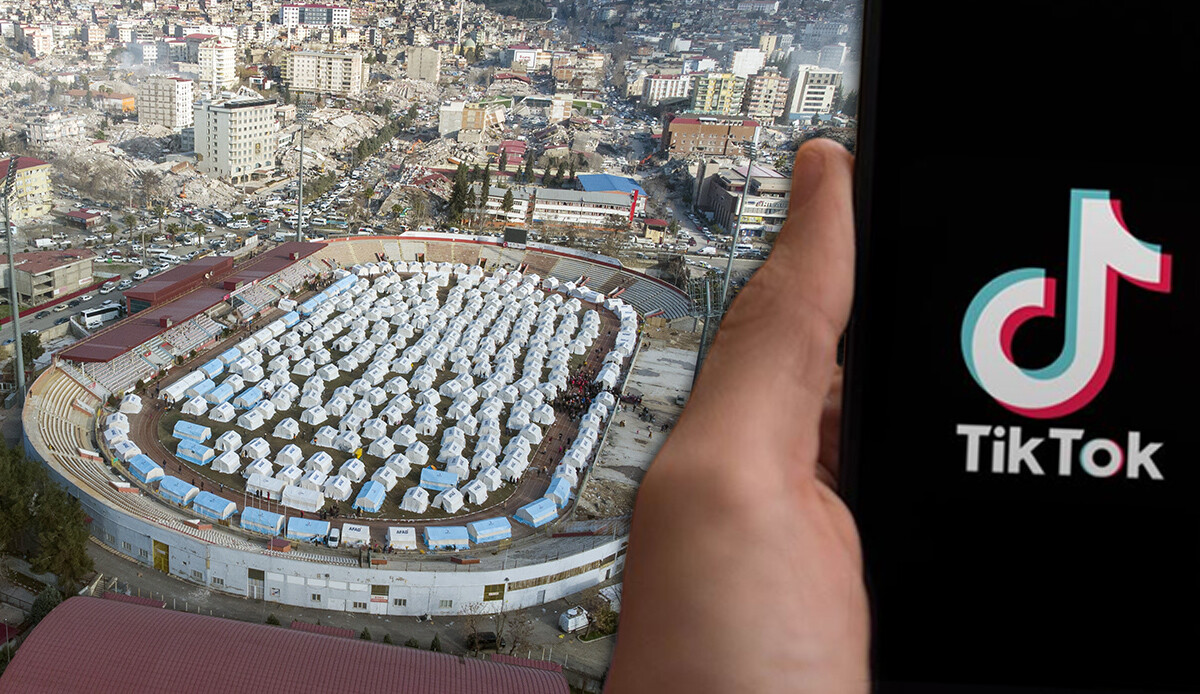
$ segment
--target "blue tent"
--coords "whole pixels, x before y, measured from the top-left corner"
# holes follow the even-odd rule
[[[211,438],[212,433],[209,427],[184,420],[179,420],[175,425],[173,431],[173,437],[183,440],[189,440],[199,442],[204,442]]]
[[[233,516],[238,507],[233,502],[206,491],[201,491],[195,498],[192,505],[192,510],[199,515],[218,521],[223,521]]]
[[[374,513],[378,512],[380,509],[385,497],[385,490],[382,484],[373,480],[363,485],[358,496],[353,503],[353,507],[367,512]]]
[[[199,370],[203,371],[210,379],[215,378],[225,371],[225,365],[220,359],[213,359],[201,366]]]
[[[470,522],[466,525],[471,542],[477,544],[502,540],[511,538],[512,528],[509,520],[505,517],[497,517]]]
[[[324,521],[294,517],[290,517],[287,522],[286,538],[307,541],[327,538],[330,530],[330,522]]]
[[[148,484],[161,479],[164,474],[162,468],[151,459],[144,454],[139,454],[130,459],[127,466],[131,474],[140,481]]]
[[[242,510],[240,523],[242,528],[250,531],[277,537],[282,531],[284,516],[279,514],[251,507],[248,507]]]
[[[295,311],[290,311],[280,318],[284,323],[285,327],[289,328],[299,322],[300,318],[299,314]]]
[[[187,439],[182,439],[177,447],[176,456],[184,460],[199,465],[208,465],[216,455],[214,450],[195,441]]]
[[[227,365],[236,361],[243,356],[240,350],[235,347],[227,350],[218,356],[218,359],[223,363]]]
[[[639,197],[644,197],[646,194],[644,190],[633,178],[603,173],[596,174],[578,174],[576,179],[584,191],[593,192],[630,193],[634,191],[638,192]]]
[[[186,389],[186,392],[193,397],[204,395],[217,386],[211,378],[207,378],[202,381]]]
[[[542,498],[552,499],[560,509],[565,508],[569,502],[571,494],[571,487],[569,482],[565,478],[557,477],[549,486]]]
[[[542,498],[520,508],[513,516],[515,520],[536,529],[554,520],[557,516],[557,506],[553,500],[546,498]]]
[[[421,471],[419,486],[423,487],[430,490],[439,492],[448,489],[456,487],[459,479],[456,474],[427,467]]]
[[[250,409],[258,402],[263,399],[263,393],[261,389],[255,386],[245,390],[235,398],[235,405],[243,409]]]
[[[466,526],[426,526],[425,531],[425,538],[427,546],[430,550],[439,549],[447,549],[456,550],[469,548],[469,535]]]
[[[173,476],[164,476],[160,482],[159,487],[160,494],[168,501],[184,506],[190,504],[194,498],[199,492],[198,488],[180,479]]]
[[[235,392],[232,386],[227,383],[223,383],[204,395],[204,399],[211,404],[216,405],[226,402],[233,398]]]

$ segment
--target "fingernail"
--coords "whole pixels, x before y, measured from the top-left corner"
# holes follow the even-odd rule
[[[819,150],[826,145],[820,144],[815,144],[816,140],[810,140],[801,146],[798,151],[792,178],[791,206],[798,207],[807,203],[813,196],[824,174],[826,154]]]

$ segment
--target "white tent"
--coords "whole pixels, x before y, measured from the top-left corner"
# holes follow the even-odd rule
[[[425,513],[429,505],[429,495],[427,490],[419,486],[408,489],[403,496],[400,505],[401,510],[422,514]]]
[[[411,470],[411,465],[405,455],[396,453],[386,459],[383,466],[391,470],[399,477],[407,477]]]
[[[325,502],[321,493],[300,486],[288,485],[282,491],[282,505],[296,510],[313,513],[320,511]]]
[[[440,507],[445,511],[449,513],[455,513],[462,509],[465,502],[464,495],[457,489],[452,487],[439,493],[433,500],[433,505]]]
[[[255,472],[249,475],[246,486],[246,490],[248,494],[271,500],[279,500],[286,489],[293,488],[287,486],[280,480]]]
[[[322,447],[333,447],[335,439],[338,437],[339,433],[337,430],[329,426],[323,426],[314,434],[313,444]]]
[[[242,472],[243,478],[249,478],[256,474],[268,478],[272,478],[274,468],[270,460],[266,458],[259,458],[249,463]]]
[[[114,445],[112,450],[122,462],[128,463],[132,458],[142,454],[140,449],[133,441],[126,440]]]
[[[407,448],[406,455],[411,464],[422,466],[428,464],[429,454],[429,450],[427,445],[421,441],[417,441]]]
[[[229,474],[236,474],[241,467],[241,460],[237,453],[233,451],[227,451],[215,457],[211,463],[212,469],[217,472]]]
[[[106,444],[111,447],[118,443],[128,440],[128,433],[119,429],[112,428],[104,430],[103,437]]]
[[[365,467],[360,459],[351,458],[342,464],[339,470],[339,475],[347,478],[352,482],[361,482],[365,477]]]
[[[499,468],[502,478],[507,481],[514,482],[519,481],[524,471],[526,466],[515,460],[506,460]]]
[[[543,436],[541,429],[537,424],[530,423],[521,430],[519,435],[523,438],[527,439],[530,443],[535,445],[541,443]]]
[[[460,481],[467,479],[470,475],[470,462],[465,458],[460,455],[450,459],[446,465],[445,472],[456,475]]]
[[[283,412],[291,409],[294,403],[294,399],[288,395],[280,392],[277,392],[269,401],[277,412]]]
[[[131,393],[124,396],[120,403],[119,410],[121,413],[132,414],[140,413],[142,409],[142,402],[140,396]]]
[[[555,413],[553,409],[547,402],[536,407],[530,418],[533,423],[545,425],[551,425],[555,420]]]
[[[554,471],[554,477],[562,477],[568,481],[572,487],[576,486],[578,483],[578,474],[576,468],[566,464],[559,464]]]
[[[305,357],[293,365],[291,370],[293,374],[304,376],[312,376],[316,371],[316,366],[312,359],[308,357]]]
[[[367,455],[382,458],[386,458],[392,455],[395,449],[395,444],[389,437],[384,436],[373,440],[367,450]]]
[[[461,491],[467,502],[472,505],[481,505],[486,502],[488,491],[487,486],[481,481],[477,479],[469,482],[462,487]]]
[[[305,468],[308,470],[317,470],[323,473],[328,474],[333,470],[333,461],[331,455],[323,451],[318,451],[309,457],[305,462]]]
[[[417,419],[414,423],[414,427],[419,435],[428,436],[435,435],[437,430],[439,421],[437,418],[426,415]]]
[[[214,445],[215,449],[219,451],[226,452],[237,451],[242,445],[241,435],[236,431],[230,430],[218,437]]]
[[[304,488],[323,493],[323,486],[329,476],[319,470],[312,469],[304,473],[299,482],[299,485]]]
[[[128,432],[129,432],[130,428],[128,417],[123,413],[118,412],[110,415],[105,419],[106,428],[113,428]]]
[[[274,429],[273,434],[274,437],[286,440],[291,440],[297,437],[299,433],[299,426],[295,419],[289,417],[279,422]]]
[[[182,406],[182,413],[187,415],[202,416],[206,414],[208,408],[208,404],[203,397],[198,396],[190,399]]]
[[[276,479],[283,481],[285,484],[290,485],[296,484],[303,475],[303,471],[296,465],[288,465],[283,468],[275,475]]]
[[[260,436],[246,443],[242,448],[240,452],[241,456],[254,460],[270,456],[270,446],[266,440]]]
[[[477,474],[475,479],[483,484],[489,492],[495,491],[502,486],[502,475],[498,467],[494,466],[488,466],[481,469]]]
[[[417,550],[418,548],[415,528],[409,527],[388,527],[387,532],[386,539],[388,547],[394,550]]]
[[[364,439],[372,441],[387,436],[387,424],[384,420],[377,418],[371,418],[362,422],[362,429],[361,434]]]
[[[298,465],[303,458],[303,451],[295,444],[288,444],[280,450],[275,459],[275,463],[282,466],[294,465]]]
[[[350,497],[352,490],[350,481],[344,476],[338,475],[327,480],[323,488],[324,495],[336,501],[345,501]]]
[[[322,395],[319,391],[313,390],[305,390],[301,396],[299,402],[299,407],[306,408],[320,405],[325,401]]]
[[[345,431],[338,435],[334,441],[333,447],[341,451],[349,453],[353,453],[363,446],[361,438],[357,433],[350,431]]]
[[[239,416],[237,420],[238,426],[248,431],[255,430],[264,425],[264,419],[258,410],[251,410]]]

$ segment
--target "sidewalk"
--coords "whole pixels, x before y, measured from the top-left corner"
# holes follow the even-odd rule
[[[380,642],[387,633],[397,646],[412,638],[427,650],[435,634],[439,636],[444,652],[460,655],[469,654],[465,645],[468,629],[460,616],[439,616],[423,623],[413,616],[382,616],[304,608],[248,599],[210,591],[203,587],[180,580],[123,558],[90,541],[87,551],[94,561],[96,570],[104,575],[105,583],[115,577],[128,588],[130,594],[165,601],[168,608],[236,620],[263,623],[273,613],[283,626],[297,620],[351,629],[357,633],[367,627],[374,641]],[[534,659],[551,660],[569,669],[600,680],[607,670],[616,639],[607,638],[587,643],[580,642],[575,636],[562,634],[557,625],[558,615],[572,605],[567,600],[558,601],[527,610],[535,623],[532,640],[534,645],[514,655]]]

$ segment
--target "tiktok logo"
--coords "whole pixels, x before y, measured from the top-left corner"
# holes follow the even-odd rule
[[[1030,318],[1055,316],[1056,281],[1039,268],[1023,268],[1004,273],[983,287],[968,306],[961,332],[961,347],[966,366],[977,383],[1004,408],[1030,418],[1060,418],[1087,405],[1103,388],[1113,367],[1116,335],[1116,300],[1119,276],[1147,290],[1170,292],[1171,256],[1163,253],[1159,246],[1141,242],[1126,229],[1119,200],[1110,200],[1108,191],[1071,190],[1069,257],[1065,336],[1062,352],[1053,363],[1041,369],[1024,369],[1013,362],[1012,345],[1015,332]]]

